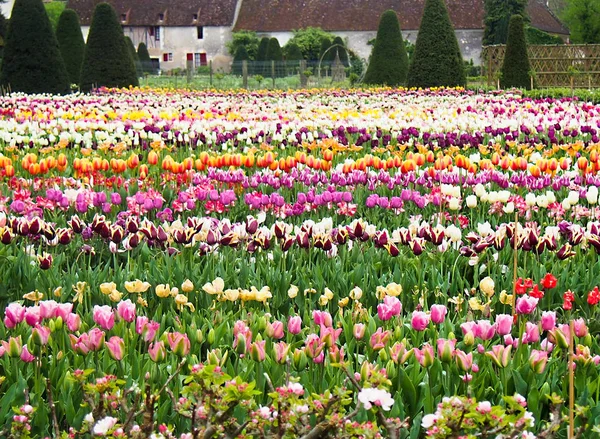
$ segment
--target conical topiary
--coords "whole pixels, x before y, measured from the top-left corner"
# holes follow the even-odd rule
[[[58,43],[45,10],[42,0],[15,0],[5,42],[4,54],[0,79],[2,86],[11,90],[29,93],[67,93],[70,89],[69,77],[61,55]]]
[[[273,77],[273,61],[275,68],[275,77],[279,77],[283,76],[283,70],[282,66],[283,56],[281,48],[279,42],[277,38],[273,37],[269,41],[266,57],[268,67],[266,76]]]
[[[456,36],[443,0],[426,0],[423,14],[416,42],[414,54],[410,63],[407,82],[409,87],[438,87],[445,86],[449,87],[466,85],[466,77],[462,57]]]
[[[249,61],[249,56],[245,46],[241,45],[236,49],[235,57],[234,55],[232,66],[232,72],[234,75],[243,76],[243,61]]]
[[[138,78],[142,76],[143,76],[143,72],[139,58],[133,42],[129,36],[124,36],[125,40],[128,50],[129,54],[132,59],[133,60],[136,71],[136,75]]]
[[[368,68],[364,78],[365,84],[396,86],[404,84],[406,80],[408,68],[408,59],[396,12],[392,10],[388,10],[382,14],[380,21],[376,38]]]
[[[124,36],[115,11],[109,3],[99,3],[95,8],[90,29],[81,73],[80,88],[84,91],[90,91],[94,86],[119,87],[138,86],[138,80],[133,59],[130,55]]]
[[[335,51],[339,56],[340,60],[346,68],[350,65],[346,48],[346,46],[343,40],[340,36],[336,36],[333,41],[331,45],[338,46],[343,46],[341,47],[336,47]],[[335,58],[335,53],[334,55],[334,60]]]
[[[267,37],[263,37],[260,41],[257,51],[253,73],[257,75],[261,75],[264,77],[270,76],[270,63],[267,63],[267,53],[270,39]]]
[[[78,84],[80,78],[81,70],[85,49],[85,42],[82,34],[78,15],[73,9],[65,9],[60,16],[57,27],[56,34],[60,49],[69,77],[71,84]]]
[[[506,49],[502,69],[500,84],[502,88],[509,88],[513,87],[531,89],[530,70],[530,65],[527,50],[523,19],[520,15],[513,15],[510,19]]]
[[[147,73],[149,74],[153,73],[153,68],[151,58],[145,43],[141,42],[138,46],[137,54],[139,62],[140,62],[143,73]]]

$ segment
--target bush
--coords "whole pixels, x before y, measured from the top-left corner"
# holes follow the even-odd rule
[[[288,44],[292,42],[298,45],[303,55],[303,58],[309,61],[314,61],[318,62],[320,58],[322,41],[325,39],[332,41],[334,37],[331,33],[325,31],[320,28],[312,27],[307,27],[307,28],[294,31],[294,35],[290,40]]]
[[[382,14],[377,34],[368,68],[363,81],[368,84],[395,86],[401,85],[405,83],[407,77],[408,65],[408,59],[396,12],[392,10],[388,10]]]
[[[425,88],[447,86],[445,87],[463,86],[467,83],[463,66],[463,62],[456,36],[443,0],[426,0],[424,11],[415,46],[415,52],[409,68],[408,77],[408,86]]]
[[[151,58],[148,51],[147,46],[143,42],[138,45],[137,55],[140,63],[143,73],[154,74],[154,69]]]
[[[126,44],[129,54],[134,63],[135,68],[137,77],[139,78],[139,77],[143,76],[143,72],[139,58],[133,42],[129,36],[124,36]]]
[[[533,45],[559,45],[564,44],[564,41],[558,36],[553,35],[530,26],[526,26],[526,39],[528,44]]]
[[[5,44],[0,83],[5,87],[9,87],[13,91],[18,91],[28,93],[67,93],[70,89],[69,77],[60,53],[60,49],[44,7],[42,0],[16,0],[13,7]]]
[[[254,31],[242,30],[244,31],[234,32],[232,36],[232,40],[226,43],[227,48],[230,55],[235,56],[238,52],[239,47],[243,46],[247,53],[249,59],[253,60],[256,58],[260,41],[258,37]]]
[[[341,37],[337,36],[333,39],[332,45],[337,46],[341,46],[345,49],[338,47],[334,50],[334,53],[333,60],[335,60],[335,54],[336,52],[339,56],[340,60],[345,67],[349,67],[350,65],[349,58],[348,60],[348,55],[344,41]]]
[[[232,74],[242,76],[243,72],[243,61],[248,61],[249,57],[245,46],[241,45],[237,47],[235,55],[233,59],[232,70]]]
[[[265,76],[269,76],[271,74],[267,72],[267,52],[269,44],[269,37],[263,37],[260,41],[257,51],[256,60],[253,70],[254,74]]]
[[[71,84],[78,84],[85,50],[85,42],[81,30],[79,19],[76,12],[71,9],[65,9],[59,19],[56,34],[60,49],[61,54],[67,70]]]
[[[90,91],[94,86],[121,87],[138,86],[138,81],[134,62],[129,53],[125,39],[115,11],[109,3],[99,3],[95,9],[89,33],[81,74],[80,86],[83,91]]]
[[[530,65],[528,57],[524,28],[523,18],[518,15],[513,15],[510,20],[506,50],[502,68],[502,74],[500,80],[500,84],[502,88],[513,88],[511,87],[531,89],[530,72]]]
[[[284,71],[282,63],[283,59],[283,55],[278,39],[273,37],[269,41],[266,57],[267,65],[266,71],[269,73],[265,76],[273,77],[272,62],[275,61],[275,77],[280,77],[284,76]]]

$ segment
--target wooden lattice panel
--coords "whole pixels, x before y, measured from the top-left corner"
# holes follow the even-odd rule
[[[571,80],[573,86],[581,88],[600,87],[600,45],[558,45],[554,46],[544,45],[529,45],[528,50],[529,58],[532,69],[535,73],[535,87],[548,87],[571,86]],[[495,84],[502,66],[505,50],[505,45],[485,46],[482,52],[483,67],[489,85]]]

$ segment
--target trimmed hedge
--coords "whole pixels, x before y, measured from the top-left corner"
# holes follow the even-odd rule
[[[85,49],[85,42],[82,33],[78,15],[73,9],[65,9],[59,18],[57,28],[56,35],[59,45],[61,54],[67,70],[71,84],[78,84],[80,78],[81,70]]]
[[[525,35],[523,18],[519,15],[513,15],[510,20],[506,50],[502,68],[502,74],[500,80],[500,84],[502,88],[524,88],[528,90],[531,88],[530,71],[530,65],[527,50],[527,44]]]

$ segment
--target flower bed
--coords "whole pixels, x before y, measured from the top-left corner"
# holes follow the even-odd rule
[[[3,320],[0,330],[0,436],[143,437],[451,437],[475,432],[483,437],[548,437],[566,434],[568,402],[576,403],[574,425],[579,435],[592,436],[600,392],[597,305],[600,300],[600,213],[598,209],[600,107],[571,99],[530,99],[508,94],[476,94],[459,90],[382,90],[231,93],[102,90],[98,95],[57,97],[6,96],[0,109],[1,175],[0,249]],[[569,363],[575,364],[574,399],[569,396]]]

